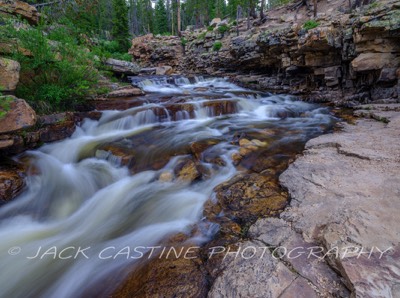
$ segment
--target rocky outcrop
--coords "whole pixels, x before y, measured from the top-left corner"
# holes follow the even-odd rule
[[[386,119],[382,121],[366,119],[357,121],[355,125],[343,124],[343,132],[321,136],[308,142],[304,155],[296,160],[280,177],[281,184],[287,187],[292,198],[290,205],[282,214],[282,218],[287,222],[309,242],[317,243],[330,253],[328,257],[330,265],[344,277],[347,286],[352,292],[354,297],[396,297],[400,294],[399,289],[400,279],[398,274],[400,267],[397,261],[400,255],[399,242],[400,238],[398,233],[400,229],[397,213],[399,206],[400,182],[399,178],[400,158],[399,134],[400,118],[400,105],[369,105],[359,107],[357,113],[377,119]]]
[[[169,66],[175,69],[180,69],[184,54],[181,38],[174,36],[153,36],[152,33],[144,36],[138,37],[132,40],[132,46],[129,52],[133,57],[134,61],[138,62],[143,67],[149,67],[154,66],[156,67]]]
[[[4,117],[0,119],[0,134],[11,133],[23,129],[29,128],[36,124],[37,117],[35,112],[24,100],[11,96],[4,96],[0,98],[0,100],[4,101],[8,101],[9,108]]]
[[[187,31],[183,33],[188,42],[184,52],[179,51],[179,39],[175,37],[158,37],[146,36],[146,41],[142,43],[134,40],[130,52],[133,57],[148,67],[163,64],[176,65],[176,69],[182,72],[207,73],[212,74],[221,73],[229,75],[235,80],[249,87],[279,93],[291,93],[309,100],[321,102],[332,102],[350,106],[375,101],[400,101],[400,85],[399,81],[400,55],[400,8],[398,1],[390,0],[380,1],[352,12],[344,10],[342,1],[322,1],[318,5],[320,10],[328,13],[321,13],[314,23],[315,28],[310,29],[304,26],[306,21],[311,21],[306,11],[300,10],[299,15],[285,8],[269,12],[265,23],[247,30],[247,21],[242,19],[237,27],[232,24],[228,25],[229,30],[225,32],[217,26],[211,31]],[[213,45],[219,41],[222,46],[218,51]]]
[[[110,58],[105,61],[106,65],[110,67],[113,72],[118,75],[135,75],[139,74],[140,70],[140,68],[136,63],[125,61]]]
[[[0,90],[3,91],[15,91],[16,88],[19,81],[20,64],[16,61],[13,60],[0,57]]]
[[[9,14],[17,16],[21,16],[22,18],[26,20],[32,25],[37,25],[39,21],[39,14],[35,7],[32,6],[27,3],[22,1],[8,0],[0,0],[0,13]]]
[[[39,146],[45,143],[56,141],[69,137],[75,130],[75,124],[74,113],[65,113],[55,114],[38,117],[36,121],[36,114],[35,117],[35,121],[30,123],[35,126],[15,126],[14,128],[20,127],[16,130],[8,124],[3,126],[0,124],[0,126],[3,130],[0,136],[0,156],[7,156],[14,155]],[[12,109],[0,123],[8,118],[10,113],[16,117],[16,123],[22,124],[22,118],[20,118],[23,113],[19,114],[16,112],[21,109]],[[28,120],[33,115],[28,111]],[[9,130],[3,128],[8,126]]]

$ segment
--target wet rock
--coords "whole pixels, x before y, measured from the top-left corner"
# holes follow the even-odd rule
[[[31,127],[36,124],[37,119],[35,111],[23,100],[12,96],[8,96],[6,97],[11,98],[9,111],[7,113],[4,117],[0,119],[0,134],[11,133],[22,129]],[[1,100],[5,100],[5,97],[2,97]]]
[[[197,141],[190,144],[190,148],[192,152],[193,155],[195,156],[197,160],[201,160],[203,153],[204,152],[209,148],[219,143],[221,141],[217,139],[206,139],[208,140]]]
[[[177,236],[171,246],[166,246],[166,251],[163,255],[159,255],[148,262],[140,265],[134,269],[127,279],[112,296],[113,298],[125,297],[206,297],[209,285],[206,277],[206,273],[203,267],[199,249],[190,249],[190,247],[196,247],[196,244],[191,245],[190,243],[182,244],[188,237]],[[169,248],[175,249],[176,253],[173,251]],[[187,251],[187,257],[183,256]],[[181,250],[184,253],[180,254]]]
[[[186,182],[191,182],[195,180],[201,176],[201,174],[197,167],[196,163],[192,160],[191,159],[187,159],[187,160],[182,161],[174,170],[176,176],[178,180]]]
[[[127,75],[135,75],[139,74],[140,70],[140,67],[136,64],[132,62],[129,62],[110,58],[106,60],[105,65],[110,66],[112,71],[117,74],[122,75],[120,74]]]
[[[0,167],[0,200],[9,201],[16,197],[22,190],[25,184],[24,179],[25,176],[23,167],[11,161],[6,161],[2,160]]]
[[[43,143],[52,142],[64,139],[71,136],[75,130],[75,126],[74,115],[69,112],[61,113],[49,115],[41,116],[38,121],[43,127],[38,130],[39,137],[39,141]]]
[[[162,182],[171,182],[174,178],[174,174],[170,172],[164,172],[160,174],[159,180]]]
[[[237,219],[244,222],[252,221],[260,217],[272,215],[286,207],[287,201],[286,193],[279,189],[276,183],[269,178],[258,174],[242,174],[227,182],[220,185],[215,189],[218,202],[222,207],[228,217]]]
[[[1,91],[14,91],[19,81],[20,64],[16,61],[0,57],[0,86],[4,89]]]
[[[39,14],[35,7],[32,6],[27,3],[22,1],[8,0],[1,0],[0,3],[0,12],[6,13],[7,14],[11,14],[16,16],[20,16],[24,19],[26,19],[29,23],[33,25],[37,25],[39,21]]]

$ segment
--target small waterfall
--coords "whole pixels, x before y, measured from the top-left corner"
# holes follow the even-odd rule
[[[70,138],[57,143],[49,144],[28,153],[34,170],[27,179],[26,188],[18,198],[0,208],[0,261],[3,269],[0,273],[0,297],[44,297],[57,298],[82,297],[85,290],[96,287],[110,276],[115,275],[136,264],[134,248],[144,247],[143,254],[150,247],[158,244],[167,237],[181,232],[189,235],[193,226],[201,221],[203,206],[206,201],[213,196],[213,189],[238,173],[230,157],[239,150],[232,142],[239,134],[279,131],[279,135],[271,137],[274,145],[306,140],[321,133],[332,125],[333,120],[325,108],[302,102],[297,102],[286,96],[273,96],[241,88],[223,79],[199,77],[191,78],[175,78],[172,84],[166,77],[144,79],[137,84],[144,90],[154,93],[141,106],[122,111],[103,111],[102,117],[97,121],[86,119]],[[195,142],[211,140],[217,140],[217,144],[207,149],[208,159],[197,159],[195,164],[209,173],[190,182],[178,178],[176,172],[177,165],[189,159],[195,159],[188,147]],[[215,225],[201,237],[192,240],[200,244],[212,237],[215,230]],[[122,161],[126,154],[130,158],[129,169]],[[128,256],[117,252],[124,249],[130,249]],[[212,158],[217,158],[222,162],[212,163]],[[167,173],[171,179],[161,179]]]

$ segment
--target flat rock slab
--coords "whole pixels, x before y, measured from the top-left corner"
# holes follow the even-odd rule
[[[334,252],[330,257],[330,262],[343,276],[354,297],[399,297],[400,275],[400,222],[398,212],[400,205],[400,114],[392,109],[387,115],[389,124],[369,119],[358,120],[355,125],[344,124],[342,132],[321,136],[308,142],[303,156],[297,159],[280,177],[281,184],[288,189],[292,199],[290,206],[282,214],[282,218],[286,221],[308,241],[323,244],[327,250]],[[372,107],[370,109],[382,113],[381,107]],[[347,248],[351,248],[350,253],[343,255]]]

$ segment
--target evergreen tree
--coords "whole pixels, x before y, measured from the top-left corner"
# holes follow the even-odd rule
[[[158,0],[155,7],[155,16],[154,33],[157,34],[164,34],[169,32],[168,27],[167,12],[164,4],[164,0]]]
[[[121,52],[126,52],[129,47],[129,36],[128,13],[128,9],[127,4],[125,0],[112,0],[113,8],[113,20],[112,35],[114,40],[118,42],[119,46]]]

